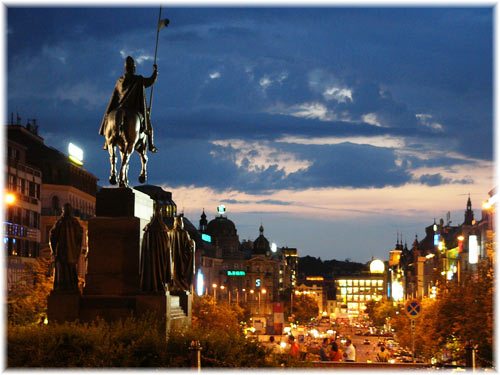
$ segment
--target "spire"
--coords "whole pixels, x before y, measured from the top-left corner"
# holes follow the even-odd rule
[[[263,235],[264,229],[263,224],[262,226],[262,222],[259,228],[259,231],[261,235]]]
[[[474,219],[474,214],[472,210],[471,200],[470,197],[470,192],[468,197],[467,204],[464,216],[464,225],[472,225],[472,223]]]
[[[206,215],[203,207],[203,212],[202,212],[200,221],[199,222],[199,231],[203,233],[204,232],[207,230],[208,221],[207,223]]]

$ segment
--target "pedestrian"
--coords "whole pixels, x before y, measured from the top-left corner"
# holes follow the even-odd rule
[[[378,362],[388,362],[389,358],[389,354],[388,351],[385,350],[385,346],[381,346],[380,348],[380,352],[378,353],[376,357]]]
[[[298,358],[300,354],[299,348],[297,342],[296,344],[295,338],[293,335],[289,335],[288,340],[289,345],[290,345],[288,354],[293,357],[294,357]]]
[[[338,344],[334,341],[331,345],[330,357],[330,361],[339,362],[343,361],[342,360],[342,352],[338,346]]]
[[[343,356],[344,357],[346,362],[355,362],[356,360],[356,350],[350,338],[349,337],[346,341],[346,347],[344,351]]]
[[[328,349],[328,338],[324,338],[321,345],[319,352],[321,361],[329,361],[330,359],[328,354],[329,350]]]

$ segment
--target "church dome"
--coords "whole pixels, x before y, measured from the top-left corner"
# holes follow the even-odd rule
[[[207,233],[213,237],[228,236],[235,236],[237,233],[234,223],[226,217],[219,216],[209,222],[207,228]]]
[[[258,238],[254,241],[253,252],[255,254],[262,254],[266,255],[269,254],[270,250],[270,246],[269,241],[265,238],[263,234],[264,230],[263,226],[261,225],[259,229],[260,234]]]

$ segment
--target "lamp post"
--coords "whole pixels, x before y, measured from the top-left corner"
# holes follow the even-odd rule
[[[265,294],[264,295],[268,292],[267,291],[266,289],[261,289],[259,293],[259,313],[260,311],[260,302],[261,294]]]
[[[212,284],[214,296],[215,301],[216,299],[216,292],[217,284],[213,283],[215,284]]]
[[[245,303],[247,303],[247,295],[246,290],[244,287],[242,290],[244,293],[244,298],[245,296],[244,300],[245,298]]]
[[[253,295],[254,294],[254,290],[252,288],[249,292],[251,292],[249,293]],[[253,301],[252,305],[254,305],[254,298]]]

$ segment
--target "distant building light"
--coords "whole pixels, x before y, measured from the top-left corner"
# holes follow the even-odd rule
[[[207,234],[205,234],[203,233],[201,237],[202,237],[202,240],[207,242],[211,242],[211,236]]]
[[[72,143],[69,143],[68,147],[69,157],[72,161],[79,165],[83,165],[83,150]]]
[[[199,269],[197,275],[197,282],[196,289],[198,296],[202,296],[204,291],[204,277],[202,272],[201,269]]]
[[[384,262],[378,259],[374,259],[370,264],[370,272],[373,273],[383,273],[385,270],[385,266]]]
[[[437,246],[439,245],[439,239],[440,235],[439,234],[435,234],[434,237],[434,245]]]
[[[477,236],[475,235],[470,235],[469,238],[469,263],[472,264],[476,264],[478,260],[478,245]]]
[[[438,225],[434,224],[433,227],[434,232],[436,232],[438,227],[436,226]]]
[[[392,285],[392,296],[395,302],[397,302],[403,299],[404,295],[404,293],[403,286],[398,282],[393,282]]]
[[[217,208],[217,212],[222,215],[223,214],[226,212],[226,207],[223,205],[219,205]]]
[[[277,247],[276,243],[272,243],[271,246],[271,251],[275,253],[277,251]]]

